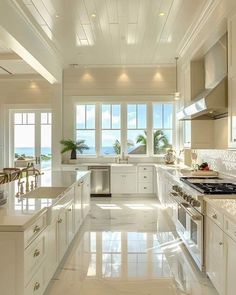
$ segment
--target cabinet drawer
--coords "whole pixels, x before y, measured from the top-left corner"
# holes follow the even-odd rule
[[[207,204],[207,216],[215,223],[221,228],[223,229],[224,224],[223,223],[223,214],[218,211],[218,210],[211,206],[212,205]]]
[[[153,171],[153,167],[151,166],[139,166],[138,168],[138,172],[152,172]]]
[[[146,193],[148,194],[151,193],[149,194],[153,193],[153,187],[151,183],[139,183],[138,186],[138,193]]]
[[[24,269],[25,273],[25,286],[29,281],[32,276],[37,270],[40,264],[44,259],[46,256],[46,230],[44,230],[28,247],[25,251],[24,256],[25,265]]]
[[[152,182],[153,180],[153,176],[152,172],[139,172],[138,175],[138,181],[141,182]]]
[[[42,264],[39,269],[37,273],[34,275],[32,279],[26,287],[25,290],[24,295],[42,295],[45,289],[45,268],[44,264]]]
[[[233,222],[226,217],[224,219],[224,230],[235,242],[236,240],[236,223]]]
[[[37,237],[40,233],[41,232],[43,231],[46,226],[46,213],[45,213],[37,219],[30,227],[25,230],[24,235],[25,244],[25,248],[29,245],[31,241]]]

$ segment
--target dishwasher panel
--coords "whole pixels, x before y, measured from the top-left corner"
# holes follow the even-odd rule
[[[102,196],[106,195],[107,196],[109,195],[110,197],[110,167],[108,166],[89,166],[88,168],[91,172],[91,196]]]

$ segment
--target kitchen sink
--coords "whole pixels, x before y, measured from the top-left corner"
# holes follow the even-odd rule
[[[26,193],[23,197],[26,198],[42,198],[55,199],[63,193],[68,188],[66,187],[38,187],[40,188],[36,188],[36,189]]]
[[[111,166],[119,166],[117,167],[126,166],[134,166],[134,164],[128,164],[124,163],[118,164],[120,163],[113,163],[115,164],[111,164]]]

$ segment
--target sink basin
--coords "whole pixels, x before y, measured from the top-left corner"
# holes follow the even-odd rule
[[[27,193],[22,197],[27,198],[44,198],[55,199],[64,192],[67,188],[68,187],[39,187],[34,190]]]
[[[110,165],[113,166],[119,166],[117,167],[126,166],[134,166],[134,164],[130,164],[122,163],[120,164],[116,163],[118,164],[115,163]]]

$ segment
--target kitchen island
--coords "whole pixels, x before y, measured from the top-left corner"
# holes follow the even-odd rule
[[[31,295],[33,294],[42,295],[64,256],[75,235],[78,231],[90,208],[90,173],[86,171],[75,172],[49,171],[37,178],[33,176],[3,185],[0,188],[7,196],[7,203],[0,208],[0,275],[1,294],[8,295]]]

